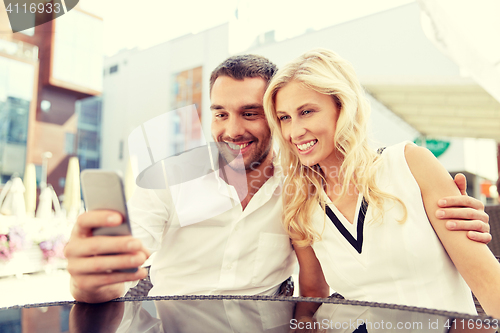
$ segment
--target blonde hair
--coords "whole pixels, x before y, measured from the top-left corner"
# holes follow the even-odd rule
[[[407,217],[407,211],[404,204],[399,198],[381,191],[375,183],[376,172],[381,160],[379,155],[368,146],[367,127],[370,111],[370,106],[364,95],[364,92],[350,63],[331,51],[324,49],[313,49],[281,68],[271,81],[264,97],[264,108],[273,136],[279,146],[279,157],[285,176],[283,191],[283,203],[284,207],[283,224],[294,244],[301,246],[306,246],[321,238],[319,233],[313,228],[311,217],[319,202],[324,209],[320,194],[327,182],[319,165],[308,166],[302,165],[291,144],[285,141],[281,133],[281,126],[275,106],[277,92],[291,81],[301,82],[304,86],[320,93],[332,96],[339,110],[334,141],[335,147],[342,157],[342,163],[338,174],[341,185],[340,197],[346,195],[350,184],[354,184],[359,193],[362,193],[367,202],[378,211],[376,218],[382,217],[384,199],[389,199],[403,205],[403,217],[399,222],[404,222]]]

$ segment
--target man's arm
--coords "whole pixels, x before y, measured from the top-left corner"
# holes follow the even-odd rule
[[[92,229],[98,227],[107,227],[119,225],[122,221],[121,215],[112,211],[101,210],[89,212],[80,215],[74,227],[69,241],[65,248],[64,253],[68,261],[67,269],[71,276],[70,285],[70,290],[75,300],[90,303],[105,302],[124,295],[124,282],[142,279],[147,276],[147,272],[143,267],[134,273],[115,272],[117,270],[138,267],[142,265],[150,254],[143,246],[141,241],[130,236],[92,236]]]
[[[467,196],[466,191],[467,184],[465,176],[459,173],[455,177],[454,181],[462,195],[458,196],[453,196],[441,198],[438,202],[438,208],[435,214],[437,218],[446,222],[446,229],[456,231],[467,231],[467,237],[474,241],[486,244],[490,242],[492,237],[489,233],[490,227],[488,223],[489,219],[488,215],[484,211],[484,206],[480,200]]]

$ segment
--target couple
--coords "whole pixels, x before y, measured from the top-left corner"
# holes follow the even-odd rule
[[[389,148],[378,157],[366,147],[362,112],[356,112],[356,104],[365,104],[358,82],[352,83],[340,75],[350,68],[337,69],[335,62],[324,60],[316,76],[327,88],[298,82],[298,73],[308,71],[300,68],[294,74],[292,64],[285,67],[275,79],[266,96],[266,108],[274,133],[281,144],[282,170],[273,158],[271,134],[263,107],[264,93],[277,68],[264,57],[246,55],[229,58],[213,71],[210,80],[212,120],[211,130],[213,138],[219,146],[221,166],[241,152],[245,164],[248,187],[238,205],[218,216],[196,224],[181,227],[168,190],[149,190],[138,188],[128,204],[134,237],[91,237],[91,228],[121,224],[121,216],[111,211],[96,211],[84,213],[79,217],[65,251],[71,278],[71,291],[76,300],[87,302],[103,302],[121,296],[126,292],[124,282],[144,278],[147,273],[143,268],[135,273],[121,273],[114,270],[140,266],[152,251],[157,252],[151,265],[152,295],[197,294],[274,294],[281,283],[293,273],[295,266],[295,255],[290,243],[291,238],[301,265],[299,284],[303,295],[327,296],[327,283],[342,294],[342,283],[354,288],[344,291],[346,298],[371,297],[372,290],[384,284],[364,285],[375,281],[348,281],[355,262],[372,270],[364,256],[373,249],[381,255],[394,255],[398,258],[379,258],[373,253],[368,253],[377,265],[383,259],[395,266],[406,259],[406,265],[418,265],[412,261],[421,254],[408,251],[417,246],[432,255],[434,250],[444,252],[436,247],[436,235],[426,230],[415,233],[405,227],[413,227],[415,216],[422,217],[421,209],[415,214],[413,203],[397,198],[386,185],[410,187],[415,196],[415,184],[397,184],[401,177],[398,173],[383,186],[375,175],[388,173],[385,166],[394,163],[390,158],[396,153],[394,170],[399,170],[401,157],[397,153],[405,148]],[[445,180],[439,191],[425,198],[428,185],[421,183],[426,211],[444,244],[454,235],[469,247],[486,248],[490,235],[470,232],[468,236],[478,242],[470,241],[461,230],[488,231],[487,219],[478,200],[463,196]],[[351,224],[364,198],[369,206],[361,210],[369,221],[356,223],[366,229],[355,239],[337,239],[332,224],[324,214],[334,210],[345,229],[354,229]],[[405,288],[412,281],[386,266],[377,268],[391,276],[389,292],[400,291],[398,303],[413,304],[414,300],[405,294]],[[410,233],[417,242],[391,252],[394,240],[406,246],[399,235],[380,234],[386,223],[392,232],[400,226],[404,233]],[[350,258],[339,268],[329,266],[337,252],[342,260],[351,253],[351,240],[359,249],[360,258]],[[417,162],[437,164],[431,157],[422,160],[420,148],[408,147],[408,154],[417,151]],[[400,224],[385,221],[387,206]],[[321,110],[310,107],[315,105],[326,112],[315,124],[313,117]],[[422,304],[429,307],[442,307],[442,303],[427,300]],[[448,259],[436,266],[454,269]],[[462,286],[456,273],[450,273],[456,284]],[[286,186],[296,186],[296,198]],[[467,271],[468,266],[457,261],[456,266]],[[341,89],[347,90],[335,99],[327,95],[339,94]],[[366,270],[362,275],[368,278],[374,272]],[[435,238],[429,247],[426,235]],[[445,199],[440,208],[436,204],[441,197]],[[345,274],[343,281],[333,274]],[[343,243],[338,247],[329,240]],[[456,242],[452,238],[449,252]],[[441,261],[444,253],[436,253]],[[409,278],[420,280],[419,274]],[[400,170],[407,177],[409,170]],[[443,277],[433,276],[433,282]],[[425,267],[416,269],[421,274]],[[221,167],[230,173],[231,168]]]

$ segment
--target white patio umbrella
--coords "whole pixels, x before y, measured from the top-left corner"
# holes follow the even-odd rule
[[[39,198],[39,203],[36,212],[36,218],[47,219],[56,216],[56,217],[60,216],[61,210],[58,198],[52,186],[50,184],[41,190]]]
[[[3,209],[2,208],[4,205],[5,200],[7,196],[7,194],[12,186],[12,181],[10,180],[8,181],[7,181],[0,192],[0,214],[4,214],[2,213]],[[5,213],[4,215],[6,215]]]
[[[26,208],[24,198],[24,193],[25,189],[22,181],[20,177],[15,177],[8,182],[12,182],[11,183],[5,196],[3,202],[1,202],[0,213],[4,215],[8,215],[22,217],[26,217]]]
[[[37,185],[36,184],[36,171],[35,166],[32,162],[26,165],[23,182],[25,189],[24,196],[26,207],[26,212],[28,217],[34,217],[36,208]]]
[[[46,188],[41,189],[38,206],[36,210],[36,218],[40,218],[44,219],[53,217],[52,202],[52,197],[51,188],[49,187],[44,187]]]
[[[64,191],[64,195],[63,206],[66,211],[68,217],[76,217],[80,211],[81,205],[80,182],[80,173],[79,162],[77,157],[71,157],[69,160]]]

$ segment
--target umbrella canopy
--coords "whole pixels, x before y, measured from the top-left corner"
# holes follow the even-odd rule
[[[64,195],[63,206],[65,209],[68,217],[75,217],[80,211],[81,205],[80,182],[80,173],[79,162],[77,157],[71,157],[69,160],[64,191]]]
[[[23,182],[25,189],[24,196],[26,207],[26,212],[29,217],[34,217],[36,206],[37,187],[36,180],[36,173],[35,166],[32,162],[26,165]]]
[[[61,212],[61,208],[56,194],[52,186],[50,184],[41,190],[39,198],[39,202],[38,207],[36,211],[36,218],[47,219],[55,217],[60,217]]]
[[[39,198],[39,203],[36,212],[36,218],[44,218],[42,219],[54,217],[53,216],[52,203],[52,198],[51,187],[46,187],[41,190]]]
[[[26,208],[24,198],[24,193],[25,189],[22,181],[19,177],[15,177],[9,181],[10,185],[4,198],[3,202],[0,201],[0,213],[4,215],[9,215],[21,217],[26,217]]]

